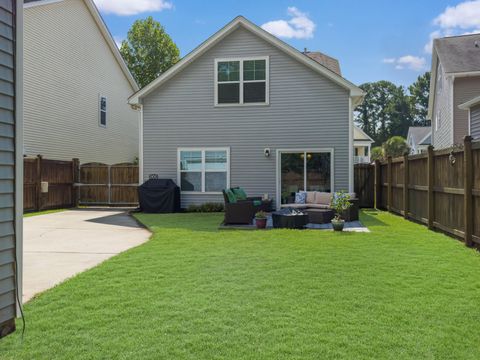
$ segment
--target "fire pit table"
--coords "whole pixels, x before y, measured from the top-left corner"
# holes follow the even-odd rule
[[[304,229],[307,224],[308,224],[309,220],[308,215],[300,211],[293,209],[283,209],[279,211],[272,213],[273,228],[296,229]]]

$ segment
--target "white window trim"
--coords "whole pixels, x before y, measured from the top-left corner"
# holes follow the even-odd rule
[[[214,103],[215,107],[255,106],[269,106],[269,83],[269,56],[258,56],[256,57],[218,58],[215,59],[214,64]],[[236,61],[240,62],[240,68],[239,81],[223,82],[221,83],[239,83],[240,92],[239,97],[239,103],[227,104],[218,104],[218,62],[231,62]],[[243,92],[243,83],[265,82],[266,93],[265,96],[265,102],[261,103],[244,103]],[[266,65],[265,70],[266,75],[265,80],[253,80],[243,81],[243,62],[252,60],[265,60]]]
[[[331,153],[331,191],[332,195],[336,190],[335,189],[334,163],[335,164],[334,152],[334,148],[314,148],[302,149],[294,148],[292,149],[277,149],[276,154],[276,200],[275,202],[278,210],[281,209],[281,154],[284,153],[308,152],[315,153]],[[306,166],[304,169],[304,185],[306,185]],[[353,150],[352,152],[352,158],[353,156]]]
[[[107,119],[108,113],[108,97],[104,96],[101,94],[99,94],[98,101],[98,121],[99,127],[106,128],[107,128],[108,122],[108,117]],[[105,98],[106,103],[105,118],[105,125],[101,123],[101,116],[102,112],[101,105],[101,99],[104,98]]]
[[[181,172],[200,172],[198,171],[182,171],[180,166],[181,152],[184,151],[200,151],[202,154],[202,167],[200,171],[201,173],[202,188],[201,191],[181,191],[182,194],[191,194],[214,195],[218,195],[223,193],[221,192],[209,192],[205,191],[205,173],[210,172],[221,172],[217,170],[205,170],[205,151],[226,151],[227,156],[226,171],[227,175],[226,188],[230,188],[230,147],[182,147],[177,149],[177,183],[181,190]]]

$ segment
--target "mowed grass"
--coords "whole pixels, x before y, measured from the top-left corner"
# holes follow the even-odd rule
[[[42,211],[25,213],[22,217],[27,218],[37,216],[44,215],[56,213],[67,211],[67,209],[55,209],[51,210],[44,210]]]
[[[265,231],[217,231],[222,214],[137,215],[139,219],[150,227],[154,234],[148,243],[114,258],[42,295],[25,306],[27,328],[23,344],[20,338],[21,329],[14,335],[0,341],[0,359],[382,359],[480,359],[479,331],[480,327],[480,255],[457,241],[387,213],[367,211],[362,214],[362,221],[371,229],[371,233],[342,233],[285,230]]]

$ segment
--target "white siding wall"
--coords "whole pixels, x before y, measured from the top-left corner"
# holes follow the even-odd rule
[[[177,179],[177,148],[193,146],[204,147],[231,147],[231,186],[243,186],[249,195],[256,196],[267,193],[274,198],[276,191],[276,149],[291,149],[334,148],[335,160],[335,190],[348,190],[349,176],[349,93],[341,87],[298,62],[246,30],[240,29],[232,33],[160,88],[144,99],[144,169],[143,176],[147,179],[149,174],[158,174],[162,178]],[[260,56],[270,56],[270,106],[254,106],[214,107],[214,58]],[[182,195],[182,205],[212,201],[223,201],[221,195]],[[268,146],[272,152],[271,157],[265,158],[264,151]]]
[[[82,0],[69,0],[57,3],[25,9],[25,154],[30,155],[40,154],[47,158],[64,160],[78,157],[83,162],[97,161],[111,164],[126,161],[132,161],[138,154],[139,135],[138,131],[139,113],[131,109],[126,100],[134,91],[126,78],[88,9]],[[99,94],[108,97],[108,110],[107,129],[99,126]]]
[[[432,79],[432,81],[436,81],[436,93],[431,122],[432,128],[432,140],[434,148],[443,148],[451,146],[453,142],[453,107],[452,109],[453,101],[452,97],[453,95],[453,85],[451,80],[446,78],[442,67],[440,64],[437,70],[437,79]],[[437,115],[439,117],[438,128],[437,125]]]

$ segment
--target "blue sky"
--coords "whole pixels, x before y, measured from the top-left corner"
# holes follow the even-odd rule
[[[457,1],[447,0],[334,0],[245,0],[241,1],[227,0],[220,1],[166,0],[95,0],[111,32],[117,40],[123,39],[134,20],[151,15],[162,24],[178,46],[183,56],[235,17],[241,14],[298,49],[318,50],[340,59],[344,77],[357,84],[385,79],[400,85],[407,85],[414,81],[418,75],[430,68],[430,39],[436,37],[478,32],[480,28],[480,0]]]

